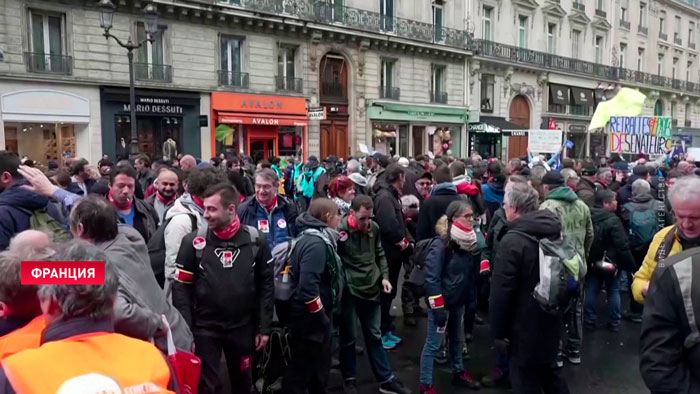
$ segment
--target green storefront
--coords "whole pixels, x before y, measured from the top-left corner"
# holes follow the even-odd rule
[[[466,155],[466,125],[469,120],[469,111],[461,107],[432,106],[424,105],[406,105],[395,103],[373,102],[368,109],[368,117],[370,121],[371,143],[373,149],[392,156],[412,157],[430,152],[436,156],[440,156],[446,154],[458,157]]]
[[[200,105],[200,95],[196,93],[145,89],[136,89],[136,107],[137,129],[139,152],[148,154],[153,160],[162,159],[162,145],[168,138],[172,138],[177,143],[178,153],[191,154],[196,157],[201,156]],[[116,158],[119,153],[125,151],[120,148],[121,140],[124,139],[127,154],[129,150],[131,127],[129,97],[129,90],[124,88],[102,87],[100,94],[101,104],[102,152],[112,158]]]

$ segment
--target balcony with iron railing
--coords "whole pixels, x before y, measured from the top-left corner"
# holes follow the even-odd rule
[[[577,1],[574,1],[572,6],[574,10],[585,12],[585,4]]]
[[[276,91],[286,92],[303,93],[303,79],[294,77],[276,76],[275,81]]]
[[[447,104],[448,100],[448,93],[443,91],[430,91],[430,101],[433,103],[443,104]]]
[[[696,48],[696,44],[693,42],[689,42],[688,45],[689,48],[695,50]]]
[[[606,18],[607,16],[607,12],[601,9],[596,9],[595,12],[595,16],[601,17],[602,18]]]
[[[395,100],[399,100],[400,98],[400,90],[398,87],[386,86],[381,86],[379,87],[380,91],[380,98],[385,99]]]
[[[172,82],[172,66],[163,64],[145,63],[134,63],[134,74],[136,80],[145,81]]]
[[[674,37],[674,43],[677,45],[682,46],[682,38],[678,35],[676,34]]]
[[[659,39],[664,41],[668,41],[668,37],[667,33],[659,32]]]
[[[333,81],[326,81],[322,80],[320,84],[321,84],[321,98],[327,100],[343,102],[347,102],[347,90],[345,85],[339,82]]]
[[[648,27],[646,26],[638,25],[638,33],[646,35],[648,35]]]
[[[249,73],[234,72],[226,70],[219,70],[218,72],[219,86],[242,89],[249,89]]]
[[[45,53],[24,52],[24,58],[27,69],[27,71],[37,73],[47,73],[68,75],[72,75],[72,57],[68,56]]]
[[[620,20],[619,23],[620,27],[626,29],[626,30],[630,30],[631,26],[631,22],[630,21]]]

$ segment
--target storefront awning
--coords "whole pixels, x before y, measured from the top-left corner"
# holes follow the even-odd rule
[[[462,108],[435,106],[428,106],[408,105],[384,103],[373,103],[368,110],[369,118],[375,120],[384,120],[414,122],[442,123],[463,124],[469,120],[469,110]]]
[[[569,87],[563,85],[553,84],[549,84],[550,94],[550,102],[554,104],[565,105],[570,105]]]
[[[594,106],[594,94],[592,90],[583,88],[571,87],[572,92],[572,96],[574,104],[584,106]]]
[[[218,115],[218,123],[235,124],[242,124],[278,126],[308,126],[308,118],[301,116],[287,116],[265,115],[250,115],[235,113],[220,112]]]
[[[527,130],[528,128],[520,126],[505,120],[505,118],[499,117],[481,116],[478,123],[469,123],[469,133],[506,133],[515,130]]]

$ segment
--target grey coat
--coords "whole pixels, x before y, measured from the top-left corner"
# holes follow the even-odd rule
[[[120,283],[115,307],[114,318],[115,330],[122,334],[148,341],[153,337],[157,346],[162,350],[167,351],[166,336],[160,330],[162,324],[161,315],[165,315],[171,328],[175,344],[178,349],[190,351],[193,341],[193,336],[184,320],[178,311],[166,297],[156,280],[149,262],[147,246],[141,235],[134,228],[120,223],[118,236],[113,240],[95,244],[103,251],[118,270]]]

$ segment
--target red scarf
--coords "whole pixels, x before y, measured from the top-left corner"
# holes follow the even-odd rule
[[[453,222],[453,226],[454,226],[465,232],[475,231],[472,229],[474,228],[469,228],[463,225],[458,222],[454,221],[456,222]]]
[[[198,206],[203,209],[204,209],[204,207],[203,200],[200,198],[196,196],[192,195],[192,199],[195,203]]]
[[[269,204],[264,204],[263,207],[269,212],[271,212],[277,204],[278,198],[276,194]]]
[[[108,196],[109,201],[120,211],[129,211],[132,209],[133,203],[133,199],[126,203],[120,203],[113,198],[112,192],[110,189]]]
[[[220,239],[224,240],[228,240],[234,237],[241,227],[240,219],[236,216],[234,220],[227,226],[225,228],[216,230],[217,229],[212,229],[212,232]]]
[[[354,215],[354,214],[350,213],[352,214],[348,215],[348,224],[351,228],[355,230],[359,230],[359,229],[355,220]]]
[[[169,198],[164,197],[158,192],[156,192],[156,197],[159,201],[165,205],[166,205],[175,200],[176,198],[177,200],[177,194],[175,193]]]

